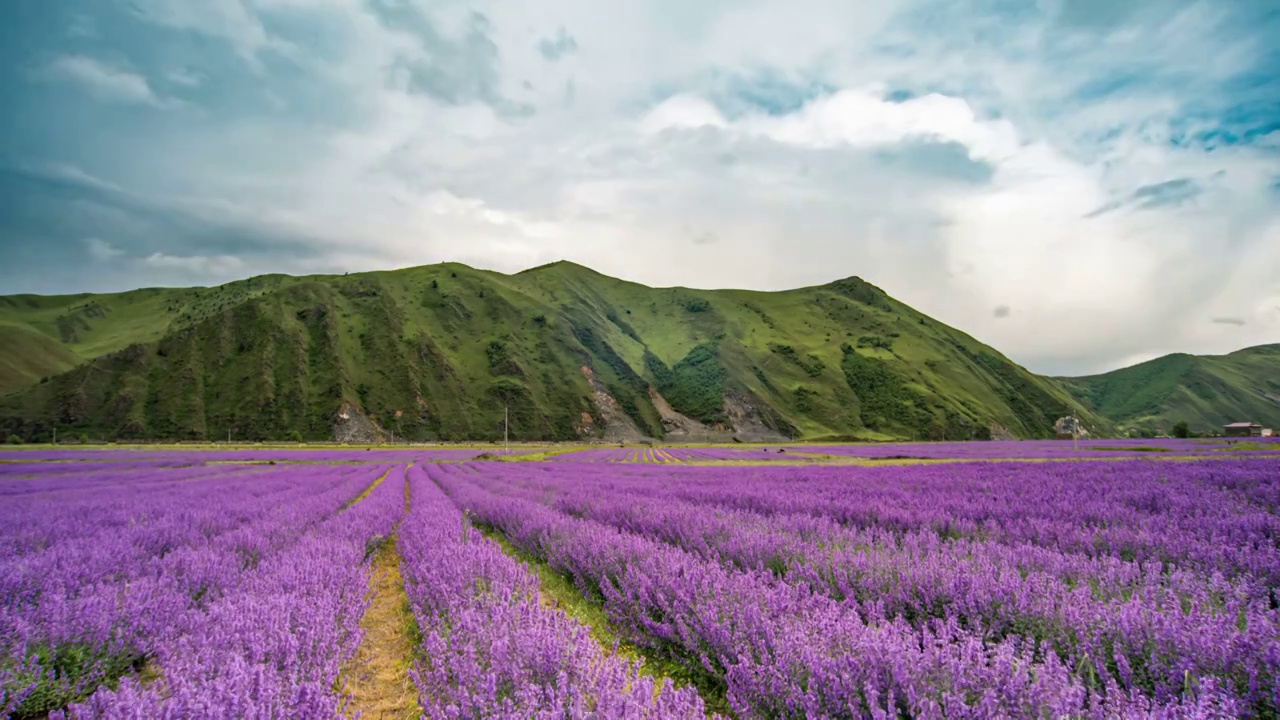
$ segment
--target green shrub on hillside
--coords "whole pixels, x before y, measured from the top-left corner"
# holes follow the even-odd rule
[[[796,409],[801,412],[807,413],[813,410],[813,400],[819,396],[819,393],[809,388],[802,385],[795,388],[794,393]]]
[[[896,428],[906,428],[922,435],[928,435],[933,423],[933,415],[923,408],[923,401],[916,393],[909,389],[884,361],[863,356],[846,343],[841,348],[844,355],[841,366],[849,386],[859,398],[862,422],[867,427],[881,432]]]
[[[834,282],[829,285],[834,291],[848,298],[868,306],[887,311],[892,310],[883,291],[858,277],[852,277]]]
[[[15,434],[10,434],[7,438],[6,442],[11,445],[19,445],[24,443],[22,438]]]
[[[646,367],[655,380],[657,388],[674,409],[690,417],[709,424],[724,422],[727,418],[724,413],[724,382],[727,374],[719,361],[718,350],[714,344],[705,343],[695,347],[681,360],[669,369],[658,357],[646,351],[645,359]]]
[[[617,313],[615,309],[611,307],[606,312],[606,318],[617,327],[628,337],[637,342],[643,343],[640,337],[633,327],[622,319]],[[626,313],[630,314],[629,309]]]
[[[525,374],[519,365],[511,356],[506,342],[499,340],[493,340],[487,346],[485,352],[491,374],[496,375],[507,375],[521,377]]]
[[[888,350],[892,350],[892,341],[888,338],[877,335],[861,335],[857,341],[858,348],[872,348]]]
[[[825,369],[825,363],[819,358],[811,353],[801,357],[792,346],[786,344],[770,343],[768,348],[773,352],[801,369],[810,377],[819,377]]]

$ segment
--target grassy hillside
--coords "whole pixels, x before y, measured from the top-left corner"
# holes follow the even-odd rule
[[[1060,379],[1065,388],[1093,410],[1115,422],[1120,428],[1168,431],[1176,422],[1186,420],[1193,431],[1220,430],[1225,423],[1241,421],[1259,422],[1270,427],[1280,427],[1280,343],[1246,349],[1222,356],[1169,355],[1134,366],[1095,376]]]
[[[329,437],[340,409],[351,407],[403,439],[493,439],[501,436],[504,405],[509,408],[513,439],[567,439],[600,436],[620,422],[603,406],[616,407],[631,431],[658,438],[671,427],[670,409],[713,431],[744,433],[744,426],[791,437],[966,438],[1002,430],[1024,437],[1046,436],[1057,417],[1075,411],[1093,428],[1105,425],[1054,382],[1030,373],[972,338],[922,315],[857,278],[782,293],[645,288],[564,261],[509,276],[453,264],[341,276],[261,277],[214,288],[150,289],[107,295],[0,297],[0,329],[24,340],[22,367],[3,366],[2,389],[14,391],[0,401],[0,430],[34,440],[59,431],[122,438],[209,438],[272,439]]]
[[[78,364],[79,358],[74,352],[53,338],[23,325],[0,323],[0,346],[5,350],[0,355],[0,396],[35,384],[49,375],[64,372]]]

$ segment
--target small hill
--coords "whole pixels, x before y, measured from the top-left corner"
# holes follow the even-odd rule
[[[1225,424],[1238,421],[1259,422],[1269,427],[1280,427],[1280,343],[1245,349],[1221,356],[1168,355],[1130,367],[1094,376],[1059,379],[1063,386],[1084,404],[1124,429],[1167,431],[1178,421],[1185,420],[1195,432],[1219,430]]]
[[[509,275],[448,263],[400,270],[335,276],[265,276],[211,288],[149,289],[102,295],[0,297],[0,322],[34,350],[22,370],[5,374],[9,395],[0,400],[0,431],[36,440],[58,429],[110,438],[255,439],[328,438],[354,417],[378,435],[407,439],[486,440],[501,437],[506,406],[513,439],[775,440],[784,438],[955,439],[1006,433],[1021,437],[1048,437],[1058,416],[1078,414],[1092,430],[1108,425],[1052,380],[1033,374],[978,341],[910,308],[859,277],[783,292],[648,287],[606,276],[573,263],[560,262]]]
[[[4,349],[0,356],[0,395],[36,384],[43,378],[67,371],[80,362],[80,358],[70,349],[51,337],[25,326],[0,323],[0,346]]]

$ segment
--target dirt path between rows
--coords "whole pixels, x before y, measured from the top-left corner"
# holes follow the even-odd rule
[[[380,485],[381,485],[392,472],[398,468],[392,467],[377,478],[356,496],[345,503],[339,508],[339,512],[344,511],[358,504],[366,498]],[[402,472],[407,468],[401,467]]]
[[[350,698],[346,708],[346,717],[353,718],[358,712],[361,720],[416,720],[422,716],[416,688],[408,673],[412,663],[415,641],[415,627],[400,568],[401,559],[396,547],[396,537],[394,531],[374,557],[368,593],[371,602],[361,622],[364,637],[355,657],[344,671],[343,675]],[[408,503],[408,488],[406,484],[406,508]]]

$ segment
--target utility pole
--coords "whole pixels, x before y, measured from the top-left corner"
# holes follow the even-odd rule
[[[229,446],[231,443],[231,435],[232,431],[231,428],[228,428],[227,443]]]
[[[509,421],[508,423],[509,410],[508,406],[504,404],[504,455],[509,455]]]

